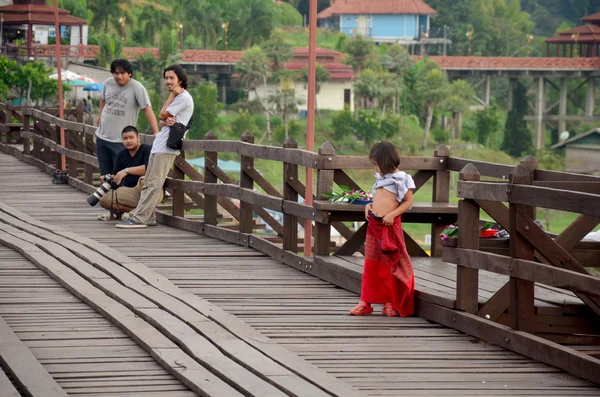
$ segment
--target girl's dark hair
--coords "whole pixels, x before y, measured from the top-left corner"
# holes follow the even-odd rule
[[[127,73],[131,76],[133,76],[133,69],[132,65],[128,60],[124,59],[117,59],[113,60],[110,66],[110,70],[111,74],[115,73],[117,68],[119,67],[121,68]]]
[[[380,170],[383,175],[392,173],[399,167],[400,163],[400,159],[398,154],[397,147],[391,143],[386,141],[381,141],[372,146],[369,155],[369,159],[377,164]]]
[[[137,135],[139,135],[139,133],[136,127],[129,125],[131,126],[127,126],[123,129],[122,134],[128,133],[129,132],[133,132]]]
[[[165,76],[167,71],[173,71],[181,82],[181,87],[185,89],[187,89],[188,79],[187,74],[183,68],[179,65],[175,64],[171,65],[164,69],[163,75],[163,79]]]

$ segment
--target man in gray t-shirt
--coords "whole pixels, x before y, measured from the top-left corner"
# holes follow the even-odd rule
[[[100,116],[98,120],[99,125],[96,134],[96,149],[101,176],[112,172],[117,154],[123,149],[121,133],[126,126],[136,125],[139,112],[142,109],[155,136],[158,132],[158,126],[156,118],[153,112],[148,94],[143,85],[133,78],[133,68],[129,61],[122,59],[116,59],[111,64],[110,69],[113,77],[106,80],[100,102]]]

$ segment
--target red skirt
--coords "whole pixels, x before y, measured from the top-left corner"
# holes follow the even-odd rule
[[[396,217],[392,226],[386,226],[380,221],[375,219],[371,216],[368,225],[366,241],[364,267],[362,279],[361,300],[368,303],[383,304],[390,302],[394,309],[398,311],[402,317],[414,315],[414,275],[412,263],[407,252],[400,217]]]

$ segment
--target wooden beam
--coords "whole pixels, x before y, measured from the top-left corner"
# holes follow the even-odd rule
[[[445,262],[517,278],[579,293],[600,297],[600,278],[574,271],[556,267],[533,261],[506,257],[506,256],[469,249],[445,247],[443,259]]]
[[[471,335],[477,338],[491,343],[564,370],[569,373],[591,381],[600,384],[600,360],[575,350],[527,333],[516,331],[510,328],[481,318],[476,315],[464,312],[459,312],[437,305],[422,301],[418,301],[416,307],[416,315]]]
[[[4,319],[0,316],[0,362],[2,366],[13,378],[22,390],[26,391],[28,397],[68,397],[68,395],[44,368],[30,350],[11,329]],[[4,395],[4,390],[0,390],[0,394]],[[2,369],[0,369],[0,374],[3,374]]]

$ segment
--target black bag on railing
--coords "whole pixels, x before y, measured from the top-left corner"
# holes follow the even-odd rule
[[[180,150],[182,146],[182,142],[185,135],[186,131],[190,129],[192,124],[192,120],[191,117],[186,127],[181,123],[176,123],[172,126],[170,128],[168,139],[166,145],[169,148],[176,150]]]

